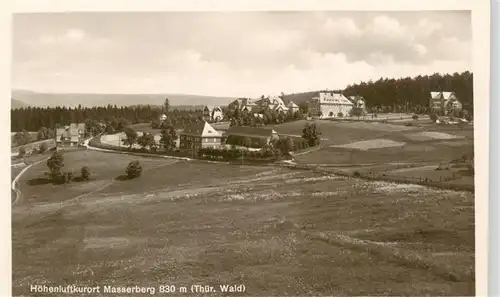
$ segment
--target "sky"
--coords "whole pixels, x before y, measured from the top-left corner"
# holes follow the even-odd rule
[[[12,88],[43,92],[72,93],[147,93],[192,94],[218,96],[254,96],[301,92],[325,89],[343,89],[348,85],[382,77],[396,78],[429,74],[461,72],[472,69],[471,51],[472,47],[471,19],[469,11],[375,12],[333,12],[117,12],[16,14],[13,19],[12,52]]]

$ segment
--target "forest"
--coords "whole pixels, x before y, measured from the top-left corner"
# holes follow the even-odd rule
[[[461,73],[447,74],[438,74],[401,78],[397,79],[381,78],[376,81],[361,82],[361,83],[349,85],[343,90],[335,90],[329,89],[330,92],[341,92],[346,96],[352,96],[359,95],[365,98],[368,109],[372,109],[376,107],[385,111],[403,111],[425,113],[429,103],[430,91],[448,91],[455,92],[456,96],[462,103],[464,109],[473,112],[473,73],[466,71]],[[320,91],[291,94],[285,95],[284,99],[288,101],[292,101],[301,106],[307,101],[316,96],[318,92],[327,90],[318,90]]]

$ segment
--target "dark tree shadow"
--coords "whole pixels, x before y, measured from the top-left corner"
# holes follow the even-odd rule
[[[31,186],[41,185],[50,184],[54,184],[54,181],[51,179],[44,177],[40,178],[35,178],[27,181],[27,184]]]
[[[121,175],[115,178],[115,180],[122,181],[124,181],[132,179],[132,178],[125,174],[124,174],[122,175]]]
[[[83,177],[79,176],[75,177],[71,180],[77,182],[81,182],[86,181]]]

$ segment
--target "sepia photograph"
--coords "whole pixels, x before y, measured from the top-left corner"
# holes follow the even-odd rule
[[[452,10],[379,10],[139,11],[107,11],[18,13],[12,14],[10,134],[12,296],[249,296],[476,296],[476,221],[475,164],[475,118],[487,112],[478,103],[475,88],[472,11]]]

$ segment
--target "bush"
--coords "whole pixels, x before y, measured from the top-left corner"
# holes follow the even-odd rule
[[[81,169],[81,176],[82,180],[87,181],[85,180],[89,180],[90,176],[90,171],[88,167],[87,166],[83,166]]]
[[[70,183],[72,181],[73,177],[73,173],[71,172],[66,172],[66,174],[65,172],[63,176],[64,178],[64,183]]]
[[[341,112],[340,111],[337,115],[337,117],[344,117],[344,114]]]
[[[48,150],[48,148],[47,143],[43,142],[42,144],[41,142],[39,149],[39,153],[42,154]]]
[[[419,118],[419,116],[415,114],[412,116],[413,121],[414,120],[418,120]]]
[[[357,171],[354,171],[353,173],[353,177],[359,178],[360,176],[361,178],[361,174]]]
[[[433,113],[429,115],[430,119],[434,122],[436,122],[438,119],[438,115],[435,113]]]
[[[128,165],[126,169],[126,173],[129,178],[136,178],[140,176],[142,172],[142,167],[139,161],[131,161]]]
[[[18,156],[21,157],[22,157],[26,154],[26,150],[25,147],[20,147],[18,152]]]

